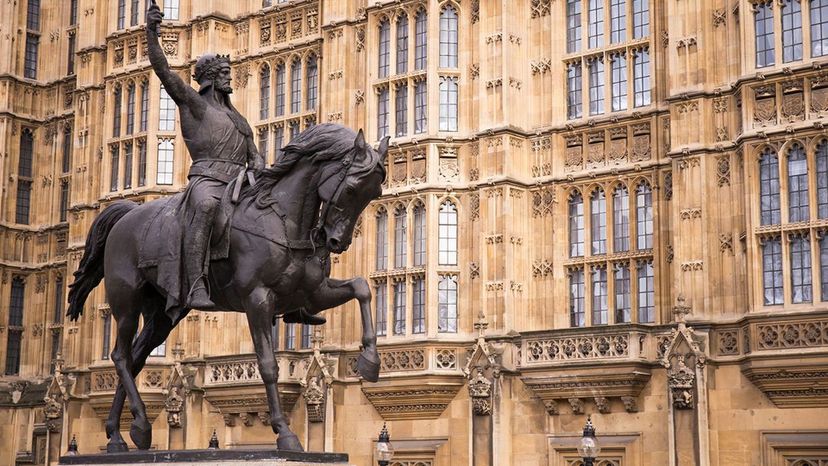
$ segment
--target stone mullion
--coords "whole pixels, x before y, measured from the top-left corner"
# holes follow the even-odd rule
[[[802,44],[803,50],[801,62],[807,61],[811,59],[811,41],[810,18],[810,1],[804,0],[800,2],[801,16]],[[807,103],[810,100],[806,100]]]
[[[606,264],[607,269],[607,313],[608,311],[607,325],[611,325],[616,324],[616,312],[617,306],[615,288],[615,278],[616,272],[614,263],[610,262]]]

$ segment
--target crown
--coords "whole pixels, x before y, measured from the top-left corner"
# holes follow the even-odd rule
[[[212,80],[215,76],[219,68],[223,64],[230,64],[230,55],[215,55],[209,54],[201,57],[196,63],[193,77],[197,82],[201,82],[206,79]]]

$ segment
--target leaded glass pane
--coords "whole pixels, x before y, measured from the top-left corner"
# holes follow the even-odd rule
[[[784,303],[783,292],[782,251],[780,237],[765,239],[762,247],[763,267],[763,293],[765,305],[780,305]]]
[[[458,255],[458,228],[457,209],[453,203],[446,201],[441,205],[439,215],[439,231],[438,240],[439,244],[438,251],[438,261],[439,265],[457,265]]]
[[[438,287],[438,332],[443,333],[456,333],[458,329],[458,307],[457,309],[458,298],[457,277],[447,275],[441,277]]]
[[[781,223],[780,192],[780,183],[778,165],[778,159],[775,152],[770,148],[766,148],[762,154],[759,164],[760,194],[760,213],[761,225],[777,225]]]
[[[788,171],[789,221],[794,222],[809,221],[809,215],[808,168],[805,152],[801,145],[795,144],[790,150],[788,154],[788,162],[787,167]]]
[[[812,302],[812,274],[810,238],[807,234],[797,234],[791,238],[790,247],[792,300],[793,304]]]
[[[755,34],[756,67],[760,68],[774,65],[774,35],[773,4],[770,0],[764,3],[756,4],[754,8],[755,14],[754,20]]]
[[[629,193],[626,187],[622,185],[617,187],[614,192],[613,199],[613,227],[614,239],[613,244],[614,252],[624,252],[629,251],[630,245]]]
[[[570,199],[569,204],[569,233],[570,257],[582,257],[584,254],[584,243],[585,239],[584,224],[584,212],[583,199],[580,193],[574,193]]]
[[[607,213],[605,192],[601,189],[597,189],[591,196],[590,202],[591,220],[591,240],[592,246],[591,250],[593,255],[606,254],[607,246]]]
[[[577,268],[569,271],[570,301],[570,323],[571,327],[583,327],[585,324],[585,301],[584,278],[583,268]]]
[[[607,273],[606,267],[593,267],[592,274],[592,325],[602,325],[608,323],[608,296]]]

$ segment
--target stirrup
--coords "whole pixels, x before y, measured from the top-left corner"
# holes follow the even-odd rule
[[[310,325],[322,325],[327,322],[325,318],[320,316],[308,313],[304,308],[300,308],[283,315],[283,323],[298,323]]]
[[[210,309],[215,307],[215,303],[210,299],[204,277],[200,277],[192,286],[187,298],[187,307],[194,309]]]

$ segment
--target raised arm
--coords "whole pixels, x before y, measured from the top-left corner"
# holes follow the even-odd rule
[[[201,114],[205,104],[195,90],[186,83],[175,73],[171,71],[164,53],[159,43],[158,31],[163,15],[155,1],[152,0],[147,12],[146,30],[148,55],[153,68],[167,92],[177,105],[187,107],[196,116]]]

